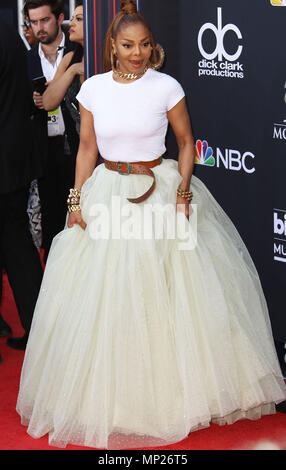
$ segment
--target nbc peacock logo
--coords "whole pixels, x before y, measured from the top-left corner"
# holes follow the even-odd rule
[[[270,0],[271,5],[276,6],[286,6],[286,0]]]
[[[208,146],[208,142],[206,141],[197,140],[196,142],[195,153],[195,163],[208,166],[214,166],[215,164],[215,159],[213,155],[213,148]]]

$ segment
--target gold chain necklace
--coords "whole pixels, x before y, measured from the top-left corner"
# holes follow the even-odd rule
[[[126,80],[133,80],[141,78],[146,72],[148,69],[147,65],[144,69],[144,71],[138,74],[132,73],[125,73],[121,72],[114,68],[113,71],[117,76],[119,78]]]

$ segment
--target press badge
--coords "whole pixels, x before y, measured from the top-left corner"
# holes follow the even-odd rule
[[[48,111],[48,130],[53,132],[57,134],[59,129],[59,107],[54,110]]]

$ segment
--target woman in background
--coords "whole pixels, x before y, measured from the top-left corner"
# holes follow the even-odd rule
[[[33,47],[37,45],[38,43],[38,41],[34,34],[30,24],[29,22],[29,18],[26,16],[25,15],[22,27],[24,32],[25,37],[30,47]]]
[[[80,118],[79,105],[76,97],[84,80],[84,39],[83,16],[83,9],[82,2],[78,2],[77,6],[70,21],[69,33],[71,41],[76,43],[76,47],[74,51],[65,54],[59,66],[56,74],[53,80],[48,83],[48,87],[43,95],[43,102],[44,108],[48,111],[55,109],[62,103],[63,113],[67,130],[67,135],[69,144],[73,153],[77,153],[79,142]]]

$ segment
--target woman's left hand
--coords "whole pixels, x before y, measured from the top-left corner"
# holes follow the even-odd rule
[[[193,212],[192,209],[190,202],[185,198],[181,196],[177,196],[176,207],[177,212],[183,212],[187,218],[188,220],[189,218],[189,217],[192,213]]]

